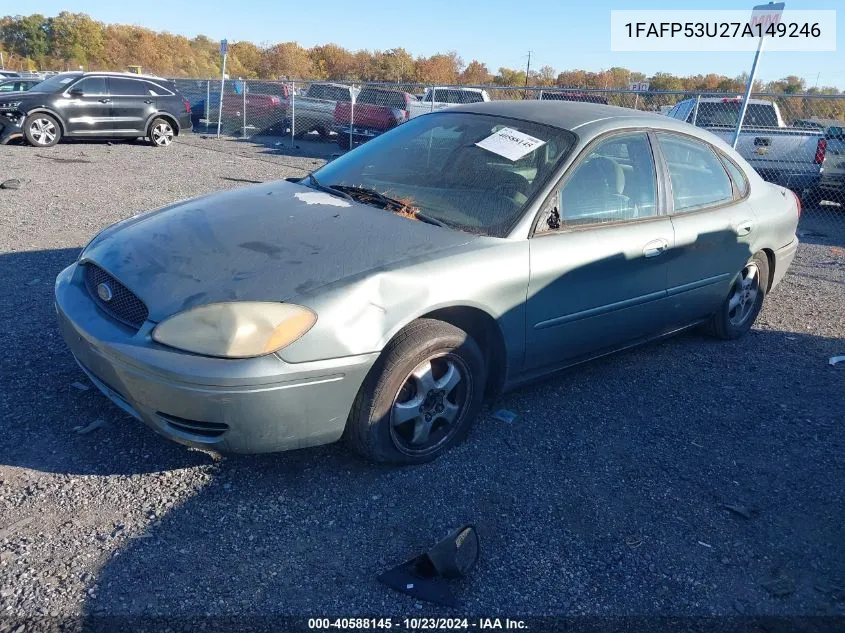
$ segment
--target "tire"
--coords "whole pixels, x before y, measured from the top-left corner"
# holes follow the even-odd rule
[[[338,138],[338,145],[340,149],[346,151],[350,149],[350,139],[348,134],[343,133],[339,133]]]
[[[147,137],[150,143],[154,147],[168,147],[172,142],[176,135],[175,130],[170,122],[163,118],[157,117],[150,124]]]
[[[431,461],[465,438],[482,404],[487,373],[483,355],[476,341],[465,332],[450,324],[432,319],[419,319],[408,326],[389,343],[365,380],[350,413],[344,435],[349,446],[359,455],[376,462],[396,464],[417,464]]]
[[[331,134],[330,130],[324,127],[320,127],[316,129],[319,136],[322,140],[326,140],[330,138]]]
[[[754,255],[736,277],[730,291],[719,312],[712,317],[708,324],[708,330],[712,335],[724,340],[732,340],[740,338],[750,330],[760,311],[766,294],[769,280],[769,263],[766,255],[761,252]],[[746,293],[743,299],[742,292]]]
[[[24,134],[28,142],[32,145],[38,147],[51,147],[57,144],[62,136],[62,130],[60,125],[56,118],[46,113],[36,113],[27,117],[24,123]]]

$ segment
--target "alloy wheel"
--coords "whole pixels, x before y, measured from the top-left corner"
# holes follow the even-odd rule
[[[30,134],[35,143],[39,145],[49,145],[54,141],[57,135],[58,131],[55,124],[49,119],[43,118],[35,118],[30,125]]]
[[[159,146],[167,146],[172,142],[174,135],[173,128],[168,124],[164,122],[160,122],[153,128],[152,135],[154,143]]]
[[[462,359],[452,354],[444,354],[424,360],[407,376],[395,399],[391,410],[390,429],[392,441],[398,450],[408,455],[421,456],[430,454],[449,441],[460,426],[460,422],[472,397],[472,380],[469,370]]]
[[[758,294],[760,290],[760,279],[759,270],[756,264],[752,262],[746,265],[735,282],[728,301],[728,316],[731,324],[735,326],[742,326],[749,318],[753,317]]]

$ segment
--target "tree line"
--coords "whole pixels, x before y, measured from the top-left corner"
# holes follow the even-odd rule
[[[454,51],[416,57],[403,48],[351,51],[332,43],[306,48],[293,41],[260,46],[248,41],[230,43],[227,69],[229,76],[250,79],[319,80],[517,86],[540,86],[591,89],[626,89],[631,82],[649,81],[651,91],[723,92],[740,94],[746,85],[747,75],[729,77],[716,73],[682,76],[659,72],[652,76],[620,67],[594,72],[582,70],[557,71],[549,65],[530,71],[527,78],[525,70],[501,67],[494,74],[484,62],[474,59],[467,63]],[[6,16],[0,19],[0,52],[7,70],[123,70],[132,65],[141,66],[143,71],[163,76],[204,78],[220,76],[219,43],[203,35],[191,38],[129,25],[104,24],[83,13],[62,12],[53,18],[37,14],[25,16]],[[801,77],[790,76],[770,83],[755,82],[754,90],[791,94],[801,93],[840,94],[836,87],[808,88]]]

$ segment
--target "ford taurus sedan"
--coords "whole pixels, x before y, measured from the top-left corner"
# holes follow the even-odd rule
[[[346,439],[354,450],[375,461],[412,464],[435,458],[466,435],[485,398],[584,361],[701,324],[722,339],[737,339],[751,328],[766,296],[783,278],[796,252],[800,203],[790,191],[763,181],[733,149],[706,131],[660,116],[593,103],[535,101],[471,104],[417,117],[296,181],[277,181],[189,200],[120,222],[100,232],[58,277],[55,292],[59,322],[67,344],[91,381],[119,407],[165,436],[185,444],[225,452],[271,452]]]

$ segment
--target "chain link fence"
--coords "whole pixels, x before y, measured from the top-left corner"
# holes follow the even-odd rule
[[[176,79],[177,86],[192,105],[195,132],[239,138],[279,137],[271,144],[281,150],[309,141],[330,144],[330,151],[341,152],[361,144],[417,116],[451,106],[489,100],[561,100],[600,103],[660,113],[705,128],[731,144],[743,99],[737,95],[679,92],[641,92],[613,90],[486,86],[435,86],[420,84],[351,83]],[[802,199],[806,220],[820,222],[845,233],[845,95],[755,93],[749,101],[736,147],[740,154],[766,179],[794,190]]]

